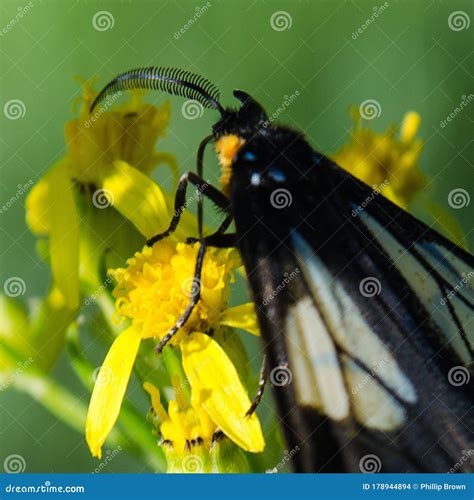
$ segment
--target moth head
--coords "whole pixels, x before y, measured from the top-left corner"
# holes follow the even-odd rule
[[[201,76],[187,71],[174,68],[154,67],[146,67],[133,69],[119,75],[107,84],[97,96],[91,107],[91,112],[108,96],[126,90],[139,88],[144,89],[160,90],[170,94],[180,96],[196,101],[205,108],[214,109],[220,113],[220,118],[212,128],[212,137],[215,142],[215,147],[223,172],[222,183],[224,191],[230,177],[230,168],[234,159],[240,148],[256,134],[265,130],[269,123],[267,115],[262,106],[246,92],[239,90],[233,92],[234,97],[240,102],[240,106],[236,108],[224,108],[219,101],[219,89],[213,83]]]

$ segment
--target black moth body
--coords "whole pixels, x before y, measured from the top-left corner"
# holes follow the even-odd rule
[[[172,78],[173,71],[146,67],[119,76],[100,93],[97,102],[111,91],[132,87],[157,88],[187,97],[199,95],[202,103],[221,112],[221,118],[203,143],[198,156],[198,174],[201,168],[204,146],[213,140],[225,175],[222,193],[213,188],[202,192],[233,217],[236,234],[225,233],[228,223],[214,234],[200,239],[203,245],[225,246],[236,245],[241,253],[258,318],[264,350],[268,359],[268,372],[295,472],[465,472],[473,470],[473,407],[472,338],[474,258],[454,244],[383,197],[309,146],[302,134],[271,123],[262,107],[242,90],[233,92],[242,105],[236,110],[221,107],[216,90],[209,82],[184,72]],[[187,183],[200,184],[198,175],[183,176],[176,199],[178,207]],[[179,217],[170,224],[170,230],[151,240],[156,241],[175,228]],[[196,80],[203,87],[196,90]]]

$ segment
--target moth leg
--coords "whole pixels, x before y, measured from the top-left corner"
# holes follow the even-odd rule
[[[208,197],[213,203],[224,211],[229,212],[230,208],[230,201],[223,193],[213,186],[209,184],[199,176],[192,172],[187,172],[181,176],[175,195],[174,212],[169,226],[167,230],[152,237],[146,242],[147,246],[151,246],[158,241],[167,237],[175,231],[182,214],[186,207],[186,194],[188,183],[190,183],[194,185],[202,195]]]
[[[203,178],[203,164],[205,149],[208,143],[214,138],[212,134],[202,140],[198,148],[196,167],[197,175],[201,178]],[[197,198],[197,207],[198,229],[198,234],[201,239],[203,235],[203,202],[201,193],[198,189]]]
[[[197,256],[193,280],[192,293],[190,300],[185,310],[175,324],[160,341],[155,348],[155,352],[160,353],[178,331],[182,327],[183,327],[189,318],[194,308],[200,299],[201,289],[201,275],[205,252],[206,247],[206,243],[202,240]]]
[[[220,248],[226,248],[235,246],[232,239],[228,237],[231,236],[235,239],[235,235],[222,235],[228,229],[233,219],[233,217],[230,213],[224,220],[216,231],[212,234],[205,237],[201,238],[190,237],[186,239],[186,243],[191,244],[199,241],[203,239],[208,243],[208,246],[212,246]],[[219,244],[220,240],[221,241],[231,242],[231,244]],[[220,238],[220,236],[224,236],[227,238]]]
[[[268,368],[267,357],[265,353],[263,356],[261,368],[259,378],[259,382],[257,390],[250,407],[248,411],[246,412],[246,416],[251,416],[255,411],[257,407],[260,403],[262,399],[264,392],[267,379],[268,372]]]
[[[189,238],[185,241],[188,243],[193,243],[199,241],[204,241],[207,246],[211,246],[217,248],[235,248],[237,240],[237,234],[233,233],[222,234],[222,233],[217,232],[205,237],[201,240],[194,238]]]

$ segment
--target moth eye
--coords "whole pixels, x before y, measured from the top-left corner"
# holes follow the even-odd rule
[[[242,159],[246,161],[253,162],[257,159],[255,154],[251,151],[245,151],[243,154]]]
[[[287,179],[286,175],[279,169],[273,168],[268,171],[268,177],[277,182],[285,182]]]

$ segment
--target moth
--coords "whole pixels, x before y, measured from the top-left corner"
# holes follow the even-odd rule
[[[175,212],[167,230],[148,241],[149,245],[171,234],[176,229],[185,204],[187,186],[192,184],[226,214],[221,226],[213,234],[203,235],[201,198],[198,204],[200,247],[196,264],[196,279],[200,274],[206,247],[237,247],[241,254],[258,319],[265,358],[259,389],[250,411],[254,411],[263,393],[265,379],[270,378],[295,472],[428,472],[472,471],[473,392],[472,361],[473,349],[474,257],[400,208],[312,148],[302,133],[272,123],[262,106],[247,93],[236,89],[233,93],[240,106],[226,109],[220,104],[218,87],[199,75],[173,68],[151,67],[130,70],[116,77],[99,93],[91,109],[112,93],[133,88],[155,89],[198,101],[202,106],[219,111],[220,117],[198,148],[196,172],[187,172],[181,177],[175,197]],[[204,148],[213,142],[222,169],[221,190],[203,180]],[[200,295],[196,292],[178,322],[159,343],[159,351],[188,319]],[[228,232],[233,221],[236,232]]]

